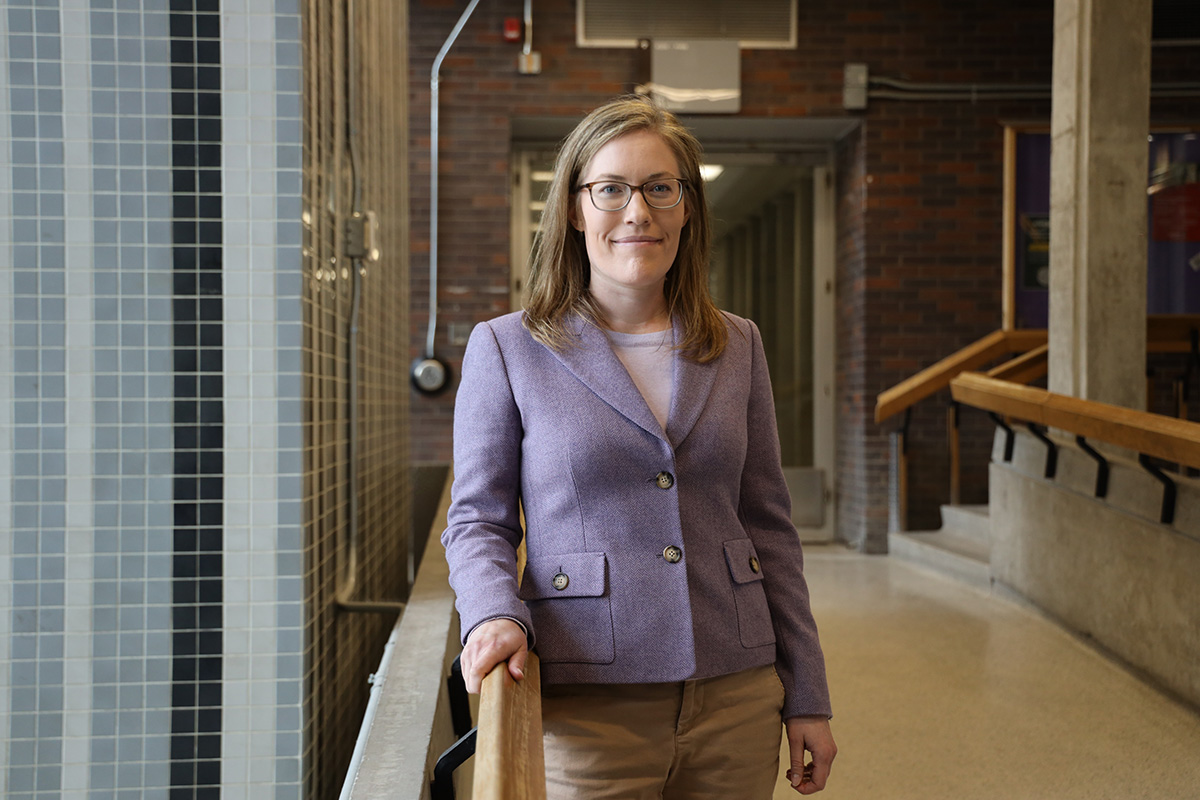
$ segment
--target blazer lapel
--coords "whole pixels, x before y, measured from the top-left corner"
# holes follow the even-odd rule
[[[580,346],[569,348],[561,352],[552,351],[557,359],[577,378],[602,400],[631,421],[658,438],[666,440],[662,429],[624,366],[614,352],[605,333],[594,324],[577,315],[569,323],[580,340]],[[671,415],[673,421],[675,404],[673,399]],[[676,381],[679,376],[677,366]]]
[[[673,447],[678,447],[694,427],[702,413],[715,383],[718,364],[714,361],[703,364],[697,363],[677,354],[674,360],[674,384],[667,428],[669,440]],[[675,342],[683,341],[684,332],[680,320],[676,317],[673,322]]]

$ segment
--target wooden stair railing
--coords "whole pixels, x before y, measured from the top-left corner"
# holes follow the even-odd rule
[[[1016,331],[996,331],[952,354],[878,395],[874,419],[878,424],[946,387],[955,376],[964,371],[975,370],[1006,355],[1026,352],[1047,343],[1047,334],[1046,330],[1020,330]]]
[[[1018,331],[995,331],[878,395],[875,416],[877,423],[908,409],[918,402],[947,387],[955,376],[966,370],[974,370],[1013,353],[1045,351],[1048,333],[1044,330],[1022,330]],[[895,513],[900,528],[907,528],[907,414],[904,426],[896,435],[898,500],[900,506]],[[953,404],[948,412],[947,427],[950,455],[950,503],[960,503],[960,474],[958,410]],[[1034,359],[1027,368],[1031,380],[1036,378],[1037,365]],[[1028,353],[1018,358],[1028,358]]]
[[[1187,466],[1200,467],[1200,424],[1158,414],[1053,393],[1042,389],[1024,386],[974,373],[962,373],[951,382],[952,397],[958,402],[998,414],[1026,421],[1047,428],[1058,428],[1088,439],[1103,441],[1144,455]]]
[[[1087,439],[1097,440],[1136,452],[1139,465],[1163,485],[1159,522],[1167,526],[1174,522],[1177,491],[1176,482],[1153,459],[1176,463],[1183,473],[1186,467],[1200,466],[1200,423],[1128,408],[1056,394],[1042,389],[1024,386],[974,373],[962,373],[951,382],[951,390],[955,401],[988,411],[1007,432],[1004,460],[1009,460],[1013,451],[1013,429],[1002,422],[1002,416],[1026,421],[1031,433],[1047,445],[1047,457],[1044,477],[1054,478],[1058,446],[1045,432],[1053,427],[1072,433],[1079,448],[1098,463],[1094,495],[1100,498],[1106,497],[1109,471],[1108,459],[1088,444]]]
[[[949,386],[958,375],[979,370],[1007,356],[1012,357],[987,371],[986,376],[1015,384],[1027,384],[1046,376],[1048,369],[1048,332],[1041,329],[995,331],[877,395],[875,421],[879,423],[901,412],[906,412],[904,424],[895,434],[896,470],[898,508],[895,515],[901,528],[906,527],[907,453],[908,413],[913,405]],[[1200,314],[1169,314],[1147,316],[1146,353],[1188,353],[1188,372],[1173,382],[1174,402],[1178,419],[1187,419],[1188,377],[1194,368],[1200,373]],[[950,503],[960,503],[960,461],[958,427],[959,417],[958,401],[954,398],[947,412],[947,434],[950,457]]]
[[[546,788],[541,715],[540,670],[537,654],[529,653],[524,678],[519,682],[514,681],[508,671],[506,663],[501,663],[486,676],[481,686],[472,796],[475,800],[546,800]]]
[[[1043,344],[988,371],[987,376],[1024,385],[1046,375],[1048,370],[1048,344]]]
[[[948,386],[953,378],[961,372],[974,371],[1005,356],[1016,354],[1021,355],[996,367],[992,372],[1005,371],[1009,373],[1006,379],[1026,384],[1045,374],[1047,331],[1043,329],[995,331],[924,369],[878,395],[875,416],[876,423],[884,421]],[[1193,348],[1193,332],[1200,328],[1200,315],[1181,314],[1147,316],[1146,353],[1189,353]]]

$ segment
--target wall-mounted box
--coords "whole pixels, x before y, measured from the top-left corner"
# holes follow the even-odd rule
[[[708,40],[674,41],[655,40],[652,45],[650,90],[656,100],[666,108],[676,113],[737,113],[740,109],[740,49],[737,40]]]

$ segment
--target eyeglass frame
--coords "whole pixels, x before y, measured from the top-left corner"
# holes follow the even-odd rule
[[[667,210],[677,207],[682,201],[688,181],[682,178],[672,177],[668,178],[655,178],[638,185],[629,184],[621,181],[611,180],[601,180],[582,184],[577,191],[587,190],[590,202],[596,210],[607,212],[618,212],[627,208],[634,195],[632,190],[636,189],[640,192],[647,207],[657,210]],[[600,184],[616,184],[624,186],[630,190],[623,205],[617,208],[606,209],[598,207],[592,194],[592,187]],[[657,206],[651,203],[645,192],[645,186],[658,182],[666,181],[676,181],[680,188],[679,195],[676,201],[670,206]]]

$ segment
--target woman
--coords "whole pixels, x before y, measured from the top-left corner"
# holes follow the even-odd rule
[[[455,409],[455,480],[444,542],[464,634],[463,669],[470,692],[501,661],[520,680],[528,649],[536,647],[541,660],[548,791],[551,798],[769,798],[775,783],[782,718],[791,749],[790,783],[804,795],[823,789],[836,750],[829,726],[828,690],[782,470],[770,385],[759,332],[752,322],[716,310],[708,294],[706,273],[711,235],[697,141],[673,116],[641,98],[621,98],[591,112],[565,141],[559,154],[531,270],[528,309],[476,326],[466,349]],[[522,538],[523,509],[528,562],[518,582],[516,549]]]

